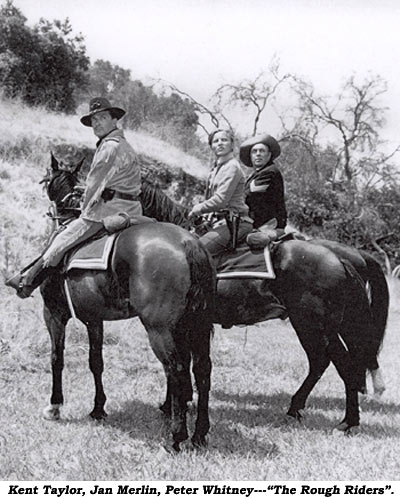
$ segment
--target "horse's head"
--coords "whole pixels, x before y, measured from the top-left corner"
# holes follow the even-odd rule
[[[65,167],[61,167],[57,159],[51,153],[51,167],[47,170],[46,174],[40,183],[44,184],[49,200],[54,202],[59,216],[70,216],[74,213],[79,214],[79,205],[81,194],[77,189],[79,182],[78,175],[84,161],[84,158],[76,165]]]

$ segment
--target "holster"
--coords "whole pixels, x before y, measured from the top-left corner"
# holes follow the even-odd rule
[[[234,251],[237,247],[238,241],[238,237],[240,222],[240,216],[239,214],[232,211],[228,211],[225,213],[225,217],[228,229],[229,229],[231,237],[231,249]]]

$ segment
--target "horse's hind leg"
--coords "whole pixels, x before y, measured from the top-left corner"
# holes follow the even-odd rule
[[[51,311],[45,304],[44,311],[44,319],[50,335],[51,341],[51,357],[52,379],[52,391],[50,403],[43,411],[43,417],[47,420],[58,420],[60,417],[60,407],[63,403],[62,378],[62,373],[64,365],[65,329],[65,328],[69,318],[66,313]]]
[[[346,403],[345,416],[343,421],[335,428],[346,433],[350,433],[353,427],[358,427],[360,422],[359,405],[358,398],[359,384],[356,380],[360,378],[360,371],[358,371],[356,363],[337,335],[336,337],[330,339],[327,350],[329,355],[345,385],[346,397]]]
[[[198,405],[195,431],[192,437],[192,442],[195,447],[206,446],[206,439],[205,437],[209,430],[210,425],[209,418],[209,398],[211,370],[210,347],[210,338],[212,327],[211,323],[201,334],[200,329],[193,332],[192,342],[191,346],[193,362],[193,372],[195,377],[198,394]]]
[[[179,451],[180,447],[180,443],[188,438],[187,426],[186,419],[188,398],[192,391],[190,376],[188,367],[190,360],[189,350],[182,351],[182,345],[173,336],[171,332],[168,328],[160,326],[156,327],[145,324],[151,346],[155,354],[163,365],[167,380],[167,389],[168,393],[167,398],[170,397],[171,415],[171,430],[173,438],[172,450]]]
[[[91,417],[98,420],[105,418],[107,414],[104,409],[106,398],[103,387],[102,377],[104,366],[102,351],[103,345],[103,321],[93,321],[86,324],[89,337],[89,363],[90,369],[94,377],[95,387],[95,393],[94,408],[90,414]]]
[[[309,395],[329,365],[330,361],[326,350],[327,342],[319,330],[314,330],[312,324],[313,318],[310,316],[308,320],[304,321],[304,316],[298,317],[292,313],[290,317],[291,322],[296,331],[300,342],[308,358],[309,366],[309,371],[306,378],[296,393],[292,396],[290,407],[286,414],[300,421],[302,417],[301,410],[305,408],[306,402]]]
[[[171,390],[170,388],[168,379],[167,378],[167,382],[166,397],[164,403],[161,404],[159,408],[166,417],[170,418],[171,416]],[[192,401],[193,397],[193,390],[190,384],[190,388],[188,385],[185,391],[186,397],[188,402]],[[187,367],[187,373],[189,379],[190,377],[190,364],[188,363],[186,367]]]
[[[160,404],[160,409],[165,416],[170,417],[171,417],[171,409],[172,411],[171,402],[171,391],[168,380],[167,378],[167,382],[166,397],[164,403]]]
[[[320,379],[327,368],[329,366],[330,360],[327,354],[326,347],[321,337],[319,348],[314,344],[312,348],[303,346],[308,357],[309,365],[309,373],[301,386],[291,399],[291,403],[287,415],[295,418],[300,421],[302,417],[301,410],[305,408],[307,399],[312,390]]]

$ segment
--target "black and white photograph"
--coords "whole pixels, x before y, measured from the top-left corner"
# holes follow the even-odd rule
[[[5,497],[17,494],[95,496],[110,494],[270,496],[280,494],[320,495],[396,494],[400,471],[400,58],[400,3],[389,0],[0,0],[0,487]]]

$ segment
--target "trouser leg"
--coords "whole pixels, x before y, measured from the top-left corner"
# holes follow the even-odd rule
[[[78,218],[70,223],[66,229],[56,236],[50,246],[45,252],[43,256],[44,264],[46,266],[57,266],[61,261],[67,251],[82,242],[89,239],[103,228],[103,223],[90,221],[80,218]]]
[[[231,236],[229,229],[225,223],[208,232],[199,239],[205,246],[212,256],[217,256],[230,248]],[[252,229],[252,224],[246,221],[241,221],[239,226],[238,235],[238,239],[239,241],[245,237]]]
[[[35,289],[47,278],[49,274],[61,261],[67,251],[78,244],[88,239],[104,227],[100,222],[91,222],[79,218],[69,224],[65,230],[57,235],[43,255],[24,273],[19,273],[6,281],[6,285],[11,287],[17,290],[17,295],[22,298],[26,298],[30,296]]]

